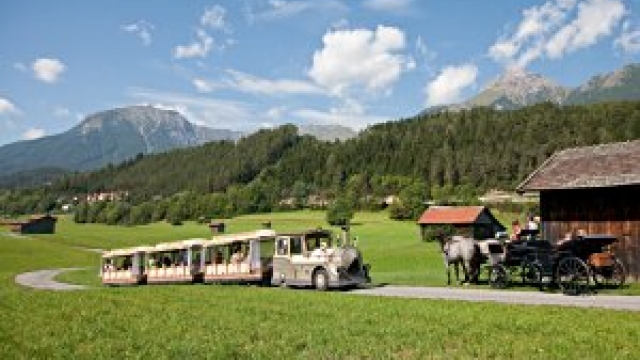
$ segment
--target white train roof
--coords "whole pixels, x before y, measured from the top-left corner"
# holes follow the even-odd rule
[[[207,241],[204,246],[220,245],[224,245],[229,244],[236,242],[244,242],[252,240],[256,240],[261,241],[268,240],[276,237],[276,232],[271,229],[260,229],[262,230],[232,234],[216,236],[211,240]]]

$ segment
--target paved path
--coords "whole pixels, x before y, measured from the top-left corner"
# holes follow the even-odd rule
[[[21,285],[38,289],[55,290],[61,291],[68,290],[76,290],[85,289],[87,286],[80,285],[68,284],[55,281],[53,278],[62,272],[76,270],[81,270],[81,268],[62,268],[64,269],[42,270],[20,274],[15,277],[15,282]]]
[[[375,296],[455,300],[492,302],[518,304],[541,305],[551,305],[600,308],[624,310],[640,311],[640,296],[613,296],[607,295],[571,296],[538,292],[524,292],[492,290],[427,287],[392,286],[384,286],[353,290],[348,293],[353,294]]]
[[[551,305],[600,308],[623,310],[640,311],[640,296],[613,296],[609,295],[587,296],[569,296],[561,294],[553,294],[538,292],[524,292],[436,287],[383,286],[363,289],[357,289],[345,293],[350,294],[372,296],[455,300],[462,301],[491,302],[517,304],[540,305]],[[20,274],[15,277],[15,281],[21,285],[39,289],[58,290],[75,290],[86,289],[86,286],[69,284],[57,282],[53,278],[64,271],[81,270],[81,268],[62,268],[64,269],[41,270]]]

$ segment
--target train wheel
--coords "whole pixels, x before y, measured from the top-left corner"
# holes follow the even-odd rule
[[[612,266],[608,267],[600,268],[595,268],[593,272],[593,276],[594,282],[598,285],[605,287],[619,288],[623,286],[626,278],[626,271],[622,262],[618,259],[614,259]]]
[[[509,284],[509,275],[506,268],[501,264],[496,264],[491,267],[490,271],[489,282],[491,287],[501,289],[506,288]]]
[[[564,294],[571,295],[578,295],[587,293],[590,289],[590,285],[591,271],[584,261],[576,257],[572,256],[570,257],[566,257],[560,260],[556,272],[556,279],[560,288]]]
[[[324,291],[328,289],[328,276],[325,270],[323,269],[319,269],[314,272],[313,277],[313,284],[316,289],[320,291]]]
[[[542,271],[541,266],[535,263],[529,261],[525,261],[522,266],[521,272],[522,278],[522,283],[526,285],[533,285],[538,286],[542,290],[543,286],[542,275]]]

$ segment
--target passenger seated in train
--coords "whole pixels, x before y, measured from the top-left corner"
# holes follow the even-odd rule
[[[108,260],[105,264],[103,268],[104,271],[109,271],[114,270],[114,266],[112,262],[112,260]]]
[[[162,260],[162,263],[163,267],[170,267],[172,264],[172,262],[169,256],[165,255]]]
[[[235,252],[232,255],[230,261],[233,264],[239,264],[243,261],[245,257],[243,252],[242,251],[241,247],[237,247]]]
[[[184,266],[186,266],[188,263],[188,257],[187,250],[181,250],[179,254],[179,265]]]
[[[157,267],[157,261],[154,256],[150,256],[147,262],[147,264],[149,268],[153,268]]]
[[[214,257],[213,263],[216,264],[222,264],[224,260],[224,258],[221,250],[217,250]]]

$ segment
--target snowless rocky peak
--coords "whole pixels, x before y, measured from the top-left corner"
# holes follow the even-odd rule
[[[515,103],[522,105],[528,105],[535,101],[539,101],[541,97],[548,98],[549,100],[561,103],[568,91],[550,79],[538,74],[531,73],[521,68],[512,68],[507,70],[503,75],[487,86],[486,90],[501,94]]]
[[[579,90],[586,91],[611,88],[622,86],[637,73],[640,68],[640,64],[630,64],[608,74],[598,75],[593,77],[585,84],[580,87]]]
[[[190,125],[181,115],[174,111],[168,110],[163,110],[150,106],[132,106],[124,108],[114,109],[100,112],[87,117],[80,127],[83,135],[95,130],[100,130],[108,123],[115,125],[119,123],[129,123],[133,125],[138,129],[140,133],[146,133],[161,128],[174,128],[177,130],[182,130],[186,128]]]

